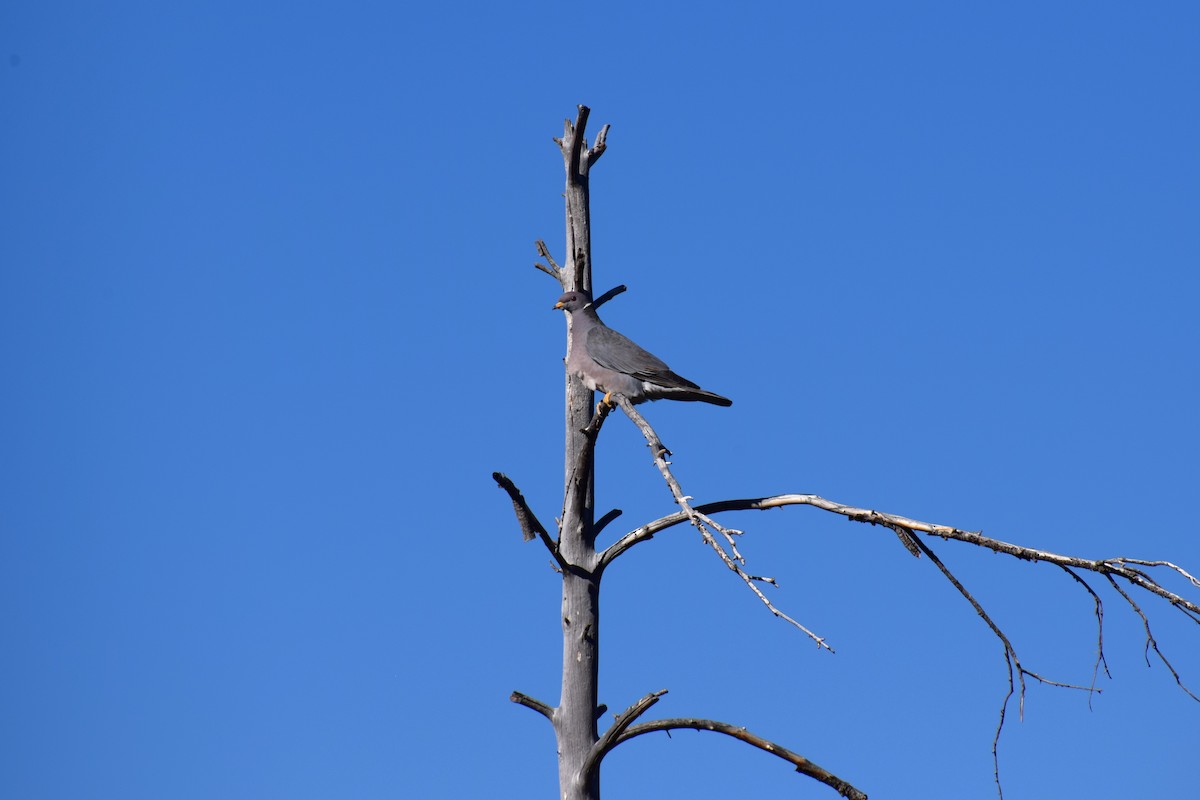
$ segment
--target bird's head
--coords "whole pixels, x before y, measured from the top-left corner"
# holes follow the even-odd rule
[[[578,291],[573,291],[563,294],[553,306],[554,309],[561,309],[571,313],[585,308],[591,304],[591,299],[586,293]]]

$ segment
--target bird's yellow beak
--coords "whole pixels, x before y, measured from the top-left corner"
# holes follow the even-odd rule
[[[564,307],[564,303],[560,301],[559,301],[554,304],[553,309],[561,309]]]

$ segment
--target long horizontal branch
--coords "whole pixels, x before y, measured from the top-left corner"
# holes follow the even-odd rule
[[[768,497],[724,500],[695,506],[694,510],[705,515],[737,510],[764,510],[795,505],[806,505],[844,516],[852,521],[885,526],[892,529],[896,526],[909,530],[977,545],[1024,560],[1046,562],[1060,566],[1088,570],[1101,574],[1118,576],[1143,589],[1157,595],[1190,614],[1200,615],[1200,605],[1162,587],[1136,566],[1165,567],[1181,575],[1200,588],[1200,581],[1179,566],[1167,561],[1146,561],[1120,557],[1105,559],[1086,559],[1018,545],[987,537],[982,534],[945,525],[920,521],[899,515],[845,505],[811,494],[784,494]],[[691,520],[689,514],[685,511],[662,517],[632,531],[607,548],[600,558],[602,568],[633,546],[668,528]]]
[[[1019,703],[1023,712],[1027,676],[1049,685],[1088,691],[1089,696],[1099,691],[1095,686],[1095,674],[1103,662],[1107,673],[1103,652],[1103,609],[1099,596],[1073,569],[1088,570],[1104,576],[1141,619],[1146,629],[1147,651],[1153,649],[1183,691],[1196,700],[1200,698],[1186,686],[1151,634],[1148,618],[1128,593],[1120,588],[1113,578],[1118,577],[1165,599],[1195,622],[1200,623],[1198,604],[1162,587],[1144,568],[1166,568],[1186,578],[1193,586],[1200,587],[1200,581],[1178,565],[1167,561],[1150,561],[1120,557],[1105,559],[1087,559],[1024,547],[984,536],[980,533],[837,503],[815,495],[789,494],[770,497],[726,500],[690,507],[683,503],[684,510],[653,521],[631,532],[614,543],[601,556],[599,568],[604,569],[617,557],[639,543],[670,527],[725,511],[742,510],[763,510],[793,505],[807,505],[844,516],[849,520],[887,527],[897,533],[906,544],[924,553],[971,605],[1002,643],[1008,678],[1008,689],[1001,704],[998,724],[992,744],[994,774],[998,790],[1000,786],[998,747],[1009,700],[1019,690]],[[1022,664],[1012,643],[979,603],[928,546],[913,535],[915,531],[978,545],[1025,560],[1046,562],[1059,566],[1089,592],[1095,601],[1098,630],[1098,656],[1091,686],[1087,687],[1053,681],[1027,668]]]
[[[675,718],[656,720],[631,726],[615,739],[609,749],[638,736],[654,732],[687,729],[720,733],[746,743],[778,757],[792,764],[797,771],[831,787],[850,800],[866,800],[867,794],[799,754],[750,732],[745,728],[714,720],[690,718]]]

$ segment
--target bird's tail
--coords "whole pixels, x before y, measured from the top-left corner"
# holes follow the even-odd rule
[[[683,394],[673,394],[672,399],[687,401],[695,401],[704,402],[723,407],[728,407],[732,405],[732,400],[718,394],[700,389],[689,391]]]

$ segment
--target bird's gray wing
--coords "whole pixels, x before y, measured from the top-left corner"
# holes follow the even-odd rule
[[[586,341],[588,355],[600,366],[660,385],[682,388],[699,388],[697,385],[677,375],[660,359],[642,348],[619,332],[602,325],[597,325],[589,331]]]

